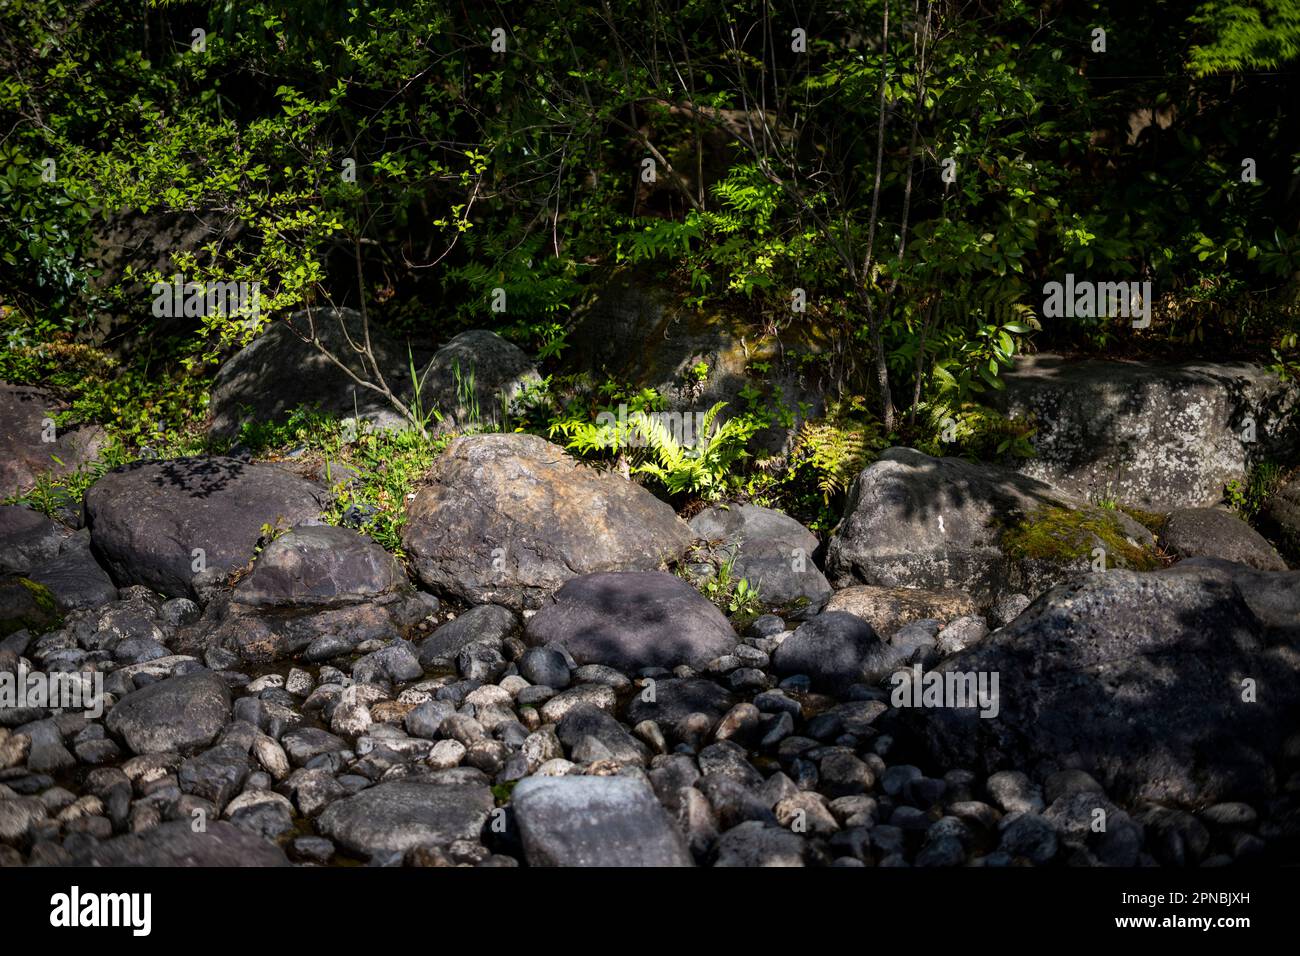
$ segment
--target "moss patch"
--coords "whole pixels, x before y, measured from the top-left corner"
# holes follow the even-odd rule
[[[0,583],[0,638],[26,628],[37,636],[55,629],[62,623],[56,600],[49,588],[23,577],[16,577]]]
[[[1153,570],[1161,564],[1154,551],[1129,542],[1118,519],[1112,514],[1097,508],[1072,509],[1058,506],[1043,506],[1032,511],[1019,522],[1004,532],[1001,541],[1003,550],[1012,558],[1040,560],[1063,564],[1091,559],[1093,549],[1100,546],[1105,550],[1107,568],[1128,568],[1136,570]]]
[[[1159,535],[1168,519],[1168,514],[1148,511],[1132,507],[1120,505],[1119,509],[1145,527],[1155,535]]]

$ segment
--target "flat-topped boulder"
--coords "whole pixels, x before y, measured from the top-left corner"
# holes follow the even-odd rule
[[[519,783],[512,793],[512,804],[527,862],[532,866],[582,866],[673,867],[694,865],[683,837],[643,778],[611,776],[567,776],[563,777],[530,777]]]
[[[732,577],[744,579],[757,588],[761,602],[772,607],[789,608],[795,617],[816,614],[831,596],[830,584],[812,559],[820,543],[815,534],[791,517],[769,508],[748,504],[736,506],[707,508],[690,521],[691,530],[722,558],[732,560]]]
[[[257,607],[298,606],[328,607],[350,604],[379,597],[407,584],[405,575],[396,559],[368,537],[350,529],[326,525],[295,527],[265,547],[257,557],[252,570],[235,588],[234,599],[240,604]]]
[[[691,541],[691,531],[669,506],[641,487],[616,476],[581,465],[559,447],[535,436],[520,433],[465,436],[454,441],[436,462],[409,507],[403,541],[418,577],[432,590],[477,604],[495,603],[517,610],[537,607],[562,584],[578,575],[604,571],[652,570],[683,553]]]
[[[1256,461],[1294,453],[1297,446],[1294,412],[1300,402],[1300,391],[1263,367],[1244,363],[1191,362],[1168,364],[1092,360],[1076,361],[1049,354],[1021,357],[1002,377],[1007,388],[993,394],[1003,410],[1014,417],[1034,417],[1036,430],[1031,440],[1038,454],[1018,464],[1018,470],[1088,500],[1107,498],[1147,510],[1164,511],[1176,508],[1210,506],[1222,500],[1226,482],[1244,478]]]
[[[1160,530],[1159,541],[1162,548],[1178,558],[1211,557],[1244,564],[1264,571],[1286,571],[1287,564],[1272,545],[1246,522],[1225,510],[1214,508],[1175,509],[1167,518]]]
[[[105,723],[107,729],[122,738],[133,753],[142,754],[192,750],[210,744],[227,721],[231,707],[231,696],[228,688],[218,675],[209,671],[199,671],[149,684],[126,695],[109,711]]]
[[[229,571],[249,563],[264,526],[287,528],[317,520],[326,500],[325,490],[278,467],[221,457],[199,457],[160,461],[141,461],[110,471],[89,489],[85,498],[85,514],[95,552],[118,585],[141,584],[168,596],[195,596],[194,578],[205,570]]]
[[[735,633],[720,611],[686,582],[670,574],[655,571],[592,574],[573,579],[558,590],[552,603],[539,610],[526,624],[526,641],[531,645],[562,644],[578,664],[604,664],[631,674],[648,667],[671,668],[684,663],[696,668],[731,651],[736,643]]]
[[[329,805],[317,820],[317,829],[352,854],[364,858],[384,853],[403,852],[417,846],[445,846],[459,840],[476,840],[495,804],[491,790],[486,786],[471,784],[437,784],[408,780],[399,780],[380,784]]]
[[[56,426],[53,420],[64,404],[48,391],[38,388],[0,383],[0,498],[29,490],[43,473],[65,475],[96,459],[106,439],[105,432],[96,426]]]
[[[1048,484],[1007,469],[950,458],[935,458],[909,448],[891,448],[860,473],[849,488],[843,521],[828,546],[827,573],[837,588],[860,584],[933,590],[959,589],[985,606],[1007,589],[1035,595],[1050,586],[1100,566],[1147,569],[1157,567],[1153,534],[1123,511],[1102,509],[1082,502]]]

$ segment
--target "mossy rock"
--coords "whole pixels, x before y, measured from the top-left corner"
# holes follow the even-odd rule
[[[24,577],[11,576],[0,581],[0,638],[24,629],[38,635],[55,629],[61,625],[61,619],[54,594],[49,588]]]
[[[1154,549],[1138,542],[1125,526],[1126,522],[1116,512],[1090,506],[1076,509],[1058,506],[1043,506],[1032,511],[1003,532],[1001,544],[1007,555],[1018,560],[1041,561],[1064,565],[1091,561],[1097,548],[1103,549],[1106,569],[1122,568],[1144,571],[1159,568],[1160,561]]]

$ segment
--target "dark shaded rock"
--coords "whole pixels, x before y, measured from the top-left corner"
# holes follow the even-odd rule
[[[86,425],[71,427],[53,425],[53,418],[63,406],[51,393],[38,388],[0,383],[0,499],[31,489],[41,474],[67,475],[96,459],[105,442],[105,434],[99,427]]]
[[[123,697],[108,714],[105,723],[109,731],[122,738],[134,753],[141,754],[191,750],[211,743],[228,719],[231,707],[230,693],[224,681],[211,671],[200,671],[150,684]]]
[[[1226,511],[1214,508],[1178,509],[1169,515],[1160,533],[1160,546],[1180,558],[1205,557],[1218,558],[1243,564],[1265,571],[1286,571],[1288,566],[1274,548],[1256,531],[1245,522]]]
[[[614,475],[579,465],[564,450],[535,436],[520,434],[466,435],[452,443],[431,469],[427,482],[409,507],[404,543],[422,582],[435,591],[456,596],[476,604],[497,603],[514,609],[538,607],[555,589],[580,574],[599,571],[656,569],[663,560],[679,556],[690,542],[690,530],[669,507],[642,488]]]
[[[433,634],[419,644],[418,653],[421,663],[428,667],[435,663],[455,660],[461,649],[472,643],[499,644],[518,630],[520,625],[519,618],[510,609],[497,605],[482,605],[470,609],[435,630]]]
[[[850,488],[843,521],[828,550],[827,574],[838,587],[861,583],[891,587],[964,590],[986,605],[1007,587],[1033,594],[1091,569],[1093,548],[1104,547],[1109,567],[1132,560],[1155,565],[1152,534],[1125,513],[1091,507],[1042,482],[999,467],[952,458],[934,458],[908,448],[891,448],[857,477]],[[1070,526],[1042,552],[1015,553],[1004,547],[1004,536],[1023,527],[1038,527],[1049,517]]]
[[[870,624],[864,620],[846,612],[827,611],[802,625],[779,646],[773,656],[772,663],[777,673],[783,675],[803,674],[811,678],[815,686],[834,691],[844,691],[854,683],[877,683],[906,660],[903,653],[882,641]]]
[[[98,563],[91,552],[88,537],[79,536],[66,542],[61,553],[32,570],[30,579],[47,587],[53,594],[59,608],[65,612],[85,608],[99,608],[117,599],[118,589],[108,574]]]
[[[39,512],[27,507],[14,505],[0,505],[0,573],[27,574],[33,568],[45,563],[57,555],[68,533],[66,529]]]
[[[1112,796],[1195,806],[1270,792],[1284,728],[1293,725],[1300,702],[1300,681],[1290,649],[1266,644],[1265,631],[1230,578],[1215,570],[1182,565],[1161,573],[1110,571],[1049,591],[1010,625],[975,647],[946,660],[937,670],[1000,675],[997,719],[981,719],[977,708],[938,708],[911,715],[940,765],[986,769],[1032,766],[1041,758],[1066,761],[1092,774]],[[1256,701],[1244,700],[1247,679],[1256,683]]]
[[[27,578],[13,575],[0,578],[0,638],[24,630],[36,636],[57,628],[61,619],[54,595],[48,588]]]
[[[286,866],[290,863],[282,850],[273,843],[224,821],[210,821],[203,832],[194,832],[188,819],[162,823],[143,832],[123,835],[101,843],[81,846],[80,852],[74,854],[74,866],[213,867]]]
[[[557,737],[571,752],[575,752],[586,738],[594,738],[608,754],[608,758],[625,764],[644,765],[649,759],[649,749],[629,733],[613,716],[590,704],[579,704],[569,710],[559,722],[556,728]]]
[[[265,525],[285,527],[316,520],[325,502],[324,490],[278,468],[229,458],[191,458],[166,461],[141,461],[109,472],[88,490],[85,499],[86,517],[95,551],[118,584],[142,584],[168,596],[195,597],[196,564],[211,571],[229,571],[248,563]]]
[[[556,593],[554,602],[538,611],[526,624],[526,639],[531,645],[562,644],[578,664],[605,664],[630,674],[651,666],[670,668],[683,663],[697,667],[730,652],[737,640],[727,620],[716,607],[685,582],[663,571],[596,573],[571,580]]]
[[[517,784],[512,794],[512,804],[527,862],[534,866],[690,866],[694,864],[682,836],[657,799],[651,787],[642,779],[630,777],[567,776],[563,777],[529,777]]]
[[[671,736],[680,723],[692,714],[704,714],[708,720],[711,728],[735,703],[735,699],[729,691],[713,681],[703,678],[669,678],[655,680],[652,695],[645,688],[628,702],[625,719],[628,724],[635,725],[643,721],[654,721]]]
[[[538,375],[532,362],[521,349],[489,330],[469,330],[458,334],[441,347],[421,374],[423,407],[427,410],[437,409],[442,416],[437,426],[439,430],[463,429],[480,425],[494,426],[500,423],[503,409],[513,403],[529,382],[538,382]]]

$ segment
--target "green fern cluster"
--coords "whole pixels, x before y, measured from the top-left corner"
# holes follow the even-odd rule
[[[749,455],[747,445],[757,426],[745,416],[738,416],[718,425],[717,416],[728,403],[719,401],[705,414],[695,445],[680,444],[659,418],[638,411],[632,418],[646,444],[647,458],[633,468],[633,472],[647,474],[660,482],[671,495],[692,494],[707,500],[715,500],[721,496],[727,485],[734,464]]]
[[[867,423],[852,422],[831,417],[822,420],[805,422],[797,435],[793,451],[793,465],[811,473],[826,503],[846,491],[851,482],[885,444],[877,430]]]

